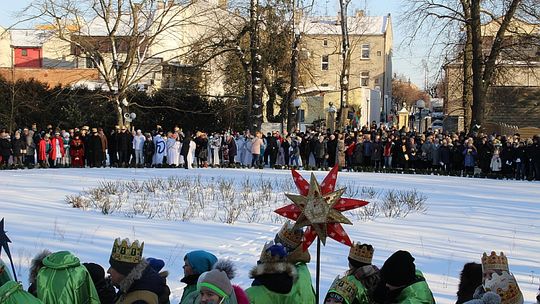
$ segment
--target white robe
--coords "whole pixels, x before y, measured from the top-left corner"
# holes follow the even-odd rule
[[[178,166],[179,164],[179,159],[180,149],[179,151],[180,146],[180,142],[173,138],[169,138],[166,143],[167,149],[167,163],[170,165],[174,165]]]
[[[215,165],[220,165],[219,151],[221,147],[221,137],[217,137],[212,140],[211,144],[212,158],[210,158],[212,164]]]
[[[193,168],[194,158],[196,147],[196,143],[192,140],[191,142],[190,140],[190,145],[189,150],[187,155],[188,167],[190,169],[192,169]]]
[[[156,165],[160,165],[163,163],[163,159],[165,155],[166,151],[166,144],[163,138],[162,138],[159,134],[154,137],[155,151],[153,158],[153,164]]]

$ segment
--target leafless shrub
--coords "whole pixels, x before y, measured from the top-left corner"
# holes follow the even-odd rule
[[[88,201],[83,196],[79,195],[67,195],[65,199],[66,203],[70,204],[73,208],[79,208],[85,210],[88,206]]]

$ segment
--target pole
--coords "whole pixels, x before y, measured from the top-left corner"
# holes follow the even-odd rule
[[[320,289],[320,254],[321,242],[319,237],[317,237],[317,253],[316,272],[316,302],[317,304],[319,303]]]

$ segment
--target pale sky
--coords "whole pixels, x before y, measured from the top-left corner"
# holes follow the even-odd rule
[[[411,79],[413,83],[417,84],[420,88],[424,88],[425,71],[423,67],[423,60],[430,61],[426,58],[427,50],[426,52],[427,44],[419,42],[415,42],[412,47],[403,47],[402,43],[405,35],[400,30],[399,17],[401,12],[402,2],[407,0],[352,0],[350,6],[351,10],[358,9],[367,9],[367,15],[380,16],[390,13],[392,17],[394,42],[393,73],[402,74]],[[11,25],[17,22],[16,13],[32,2],[31,0],[0,0],[2,3],[2,8],[0,11],[0,25],[6,27]],[[326,11],[330,15],[337,14],[337,9],[339,6],[337,0],[315,0],[317,4],[319,14],[325,14]],[[434,79],[440,67],[433,64],[428,64],[429,79]]]

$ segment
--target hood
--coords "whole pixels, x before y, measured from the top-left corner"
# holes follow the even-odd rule
[[[30,268],[29,281],[30,285],[35,284],[37,276],[38,273],[41,267],[43,267],[43,260],[52,253],[48,250],[46,249],[39,253],[32,259]]]
[[[43,259],[43,265],[49,268],[56,269],[62,269],[80,266],[80,260],[69,251],[60,251],[49,255]]]
[[[142,260],[124,279],[120,284],[119,288],[122,293],[127,293],[139,290],[144,290],[152,292],[158,295],[161,294],[166,284],[166,279],[158,274],[153,268],[149,266],[148,262],[146,260]]]

